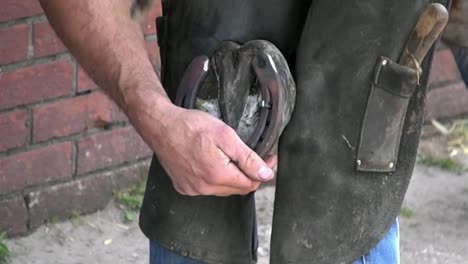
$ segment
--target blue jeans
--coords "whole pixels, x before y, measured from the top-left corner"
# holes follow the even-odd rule
[[[354,264],[400,264],[399,251],[399,225],[397,219],[394,224],[384,238],[367,254],[352,263]],[[157,243],[150,241],[150,264],[203,264],[203,262],[188,259],[160,246]]]
[[[357,260],[352,263],[354,264],[400,264],[399,243],[399,224],[397,219],[384,238],[368,253]]]

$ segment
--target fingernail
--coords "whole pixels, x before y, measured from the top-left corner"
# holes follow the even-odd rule
[[[268,167],[264,166],[262,166],[258,172],[259,177],[263,180],[268,181],[266,180],[270,180],[274,177],[274,173],[273,170]]]

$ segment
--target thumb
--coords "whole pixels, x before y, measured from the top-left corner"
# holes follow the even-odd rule
[[[274,172],[269,165],[240,139],[236,133],[232,130],[234,134],[230,133],[229,137],[223,140],[226,145],[226,149],[222,149],[225,153],[237,166],[246,176],[255,181],[265,182],[274,179]]]

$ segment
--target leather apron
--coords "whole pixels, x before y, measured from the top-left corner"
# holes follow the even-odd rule
[[[297,96],[295,110],[280,140],[278,169],[271,248],[271,264],[298,263],[348,263],[369,251],[386,233],[398,214],[413,170],[423,119],[425,94],[432,51],[422,65],[422,74],[396,63],[419,16],[430,0],[382,0],[360,1],[314,0],[163,0],[163,17],[158,20],[158,39],[161,51],[163,85],[173,101],[184,72],[194,57],[204,55],[211,57],[222,41],[232,41],[241,44],[258,39],[270,41],[279,48],[287,60],[297,84]],[[254,204],[253,195],[224,197],[188,197],[180,195],[175,191],[168,176],[155,156],[152,162],[140,218],[140,226],[148,238],[179,254],[208,263],[244,264],[256,262]]]

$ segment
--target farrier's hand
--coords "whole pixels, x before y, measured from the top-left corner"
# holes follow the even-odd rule
[[[157,144],[156,151],[161,163],[171,177],[174,187],[179,193],[187,195],[209,195],[226,196],[236,194],[247,194],[257,189],[262,182],[273,179],[274,173],[271,168],[275,162],[275,158],[269,158],[267,163],[261,159],[258,155],[243,143],[234,130],[221,121],[201,111],[183,109],[175,106],[171,112],[171,118],[166,120],[163,128],[165,136],[161,136],[162,140]]]
[[[221,121],[204,112],[195,110],[187,110],[176,106],[171,103],[161,103],[155,104],[164,107],[165,111],[147,111],[152,107],[144,107],[138,110],[138,118],[133,118],[135,126],[143,137],[156,153],[162,165],[169,175],[175,188],[179,193],[192,196],[203,195],[227,196],[238,194],[244,195],[257,189],[261,183],[273,179],[274,173],[272,169],[276,163],[276,156],[271,156],[265,162],[240,139],[234,130]],[[152,113],[163,113],[164,117],[151,118]]]

